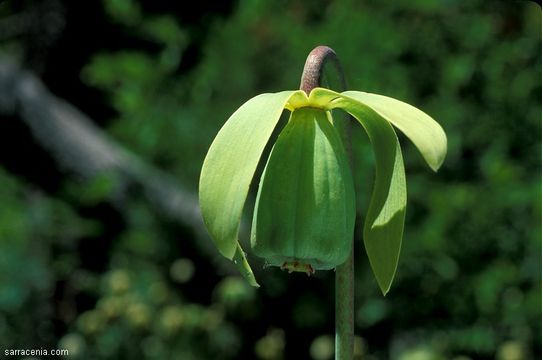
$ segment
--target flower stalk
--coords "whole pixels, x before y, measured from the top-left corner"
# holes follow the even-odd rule
[[[352,247],[351,252],[346,261],[342,264],[336,267],[335,279],[335,360],[349,360],[353,359],[354,320],[354,242],[352,242]],[[346,83],[344,73],[336,54],[330,47],[324,46],[318,46],[311,51],[308,56],[302,74],[300,88],[308,95],[313,89],[318,87],[333,88],[332,83],[337,83],[339,88],[333,90],[342,91],[346,91]],[[344,121],[341,127],[341,134],[352,170],[353,162],[351,148],[350,121]],[[328,75],[331,72],[325,72],[326,65],[332,63],[336,82],[331,80]]]
[[[348,124],[355,121],[363,127],[371,143],[375,160],[375,180],[363,227],[363,240],[370,265],[383,295],[389,291],[396,273],[402,241],[407,199],[406,178],[401,148],[394,127],[413,142],[429,167],[436,172],[444,161],[447,147],[446,136],[441,126],[427,114],[411,105],[386,96],[358,91],[335,92],[329,88],[345,88],[344,77],[335,53],[330,48],[321,46],[309,53],[301,81],[301,89],[261,94],[248,100],[230,116],[211,144],[201,170],[199,189],[199,197],[202,216],[213,241],[221,254],[234,262],[251,285],[258,286],[241,245],[238,234],[244,206],[258,165],[282,114],[289,111],[290,118],[274,142],[259,183],[252,223],[250,242],[252,253],[266,260],[267,264],[292,272],[307,272],[336,269],[336,359],[349,360],[353,358],[353,325],[354,285],[353,244],[356,207]],[[328,63],[335,65],[334,77],[325,69]],[[340,110],[349,115],[343,119],[333,110]]]

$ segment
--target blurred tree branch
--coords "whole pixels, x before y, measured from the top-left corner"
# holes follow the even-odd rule
[[[90,178],[103,173],[112,173],[119,178],[118,188],[109,201],[121,209],[127,202],[122,199],[129,194],[128,188],[135,187],[141,188],[152,207],[162,216],[192,231],[196,240],[195,244],[200,251],[205,254],[224,271],[228,273],[234,271],[230,265],[224,262],[212,246],[203,224],[196,195],[179,184],[169,175],[146,163],[117,143],[98,127],[83,113],[67,102],[53,95],[35,75],[18,67],[5,59],[0,58],[0,115],[16,115],[27,125],[38,143],[42,145],[63,168],[83,178]]]
[[[32,18],[31,14],[27,13],[18,13],[5,18],[0,19],[0,41],[3,41],[28,33],[29,31]]]

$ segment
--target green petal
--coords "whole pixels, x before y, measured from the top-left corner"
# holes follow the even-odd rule
[[[211,145],[204,161],[200,177],[199,190],[199,200],[203,218],[209,232],[219,251],[226,257],[230,259],[236,258],[238,265],[244,263],[244,254],[238,245],[238,234],[243,208],[253,176],[262,153],[280,117],[289,98],[298,91],[286,91],[278,93],[261,94],[249,100],[238,109],[227,121],[219,132]]]
[[[447,141],[446,136],[441,126],[431,117],[415,107],[408,104],[392,98],[375,94],[356,91],[349,91],[342,93],[347,96],[353,98],[370,107],[404,133],[416,146],[430,167],[435,171],[441,166],[446,155],[447,147]]]
[[[382,292],[386,294],[389,290],[395,274],[400,253],[406,206],[406,184],[404,168],[401,150],[396,134],[389,122],[369,107],[355,100],[344,96],[333,101],[333,107],[341,108],[356,118],[366,130],[374,149],[376,162],[376,174],[374,188],[364,226],[364,242],[371,266]]]
[[[325,110],[306,107],[293,111],[288,123],[280,134],[272,150],[261,179],[254,214],[251,241],[253,252],[257,255],[266,259],[269,264],[279,266],[289,262],[294,263],[307,264],[314,269],[332,269],[344,262],[351,253],[355,218],[355,196],[352,177],[348,160],[339,135],[328,118]]]
[[[328,89],[322,88],[314,88],[310,93],[308,98],[307,105],[308,106],[325,109],[327,110],[331,108],[331,102],[336,99],[340,97],[341,95],[335,92]]]
[[[237,248],[232,260],[242,275],[248,282],[251,286],[260,287],[256,280],[251,268],[247,261],[246,256],[239,243],[237,241]]]

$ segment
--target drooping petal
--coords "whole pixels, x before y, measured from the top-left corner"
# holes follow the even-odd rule
[[[442,164],[446,155],[447,149],[447,139],[445,133],[440,125],[427,114],[413,106],[396,99],[377,94],[355,91],[347,91],[342,94],[355,99],[371,108],[403,132],[414,144],[418,149],[431,169],[437,171]]]
[[[252,229],[251,244],[255,254],[266,259],[270,265],[283,266],[295,271],[311,271],[307,269],[331,269],[344,262],[351,252],[355,218],[355,197],[352,177],[346,154],[339,135],[328,118],[326,110],[306,107],[294,111],[288,123],[279,136],[272,150],[261,179],[255,209]]]
[[[345,110],[358,120],[367,133],[373,146],[376,162],[376,172],[374,188],[364,226],[364,242],[371,266],[382,292],[386,294],[389,290],[395,274],[400,253],[406,207],[406,181],[401,150],[396,134],[389,122],[369,107],[351,98],[342,95],[333,101],[333,107]]]
[[[259,284],[258,284],[251,268],[247,260],[244,252],[238,241],[237,243],[237,248],[232,260],[242,275],[247,281],[250,285],[255,287],[259,287]]]
[[[253,176],[262,153],[290,97],[300,91],[285,91],[277,93],[261,94],[249,100],[233,113],[219,132],[211,145],[204,161],[200,177],[199,190],[199,199],[202,215],[207,228],[214,242],[221,254],[230,259],[235,258],[238,265],[246,262],[238,241],[238,234],[243,208]],[[245,273],[247,268],[242,268]]]

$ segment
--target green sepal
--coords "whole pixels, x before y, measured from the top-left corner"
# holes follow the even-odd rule
[[[249,100],[236,111],[230,117],[219,132],[211,145],[204,161],[200,177],[199,190],[199,199],[202,216],[205,224],[214,242],[221,254],[232,260],[240,247],[238,240],[238,233],[244,205],[253,176],[265,146],[278,122],[286,104],[291,96],[302,91],[285,91],[277,93],[261,94]],[[237,253],[239,259],[245,258],[241,250],[241,254]],[[237,263],[244,264],[243,260]]]
[[[242,249],[239,243],[237,245],[236,251],[234,255],[232,260],[242,275],[247,281],[250,285],[256,287],[261,287],[257,282],[252,270],[246,258],[246,255]]]
[[[326,89],[314,89],[321,93],[328,93],[330,98],[334,95],[338,95],[331,103],[330,108],[339,108],[349,113],[358,120],[367,133],[372,144],[375,155],[376,165],[375,183],[364,225],[364,243],[371,267],[383,294],[388,292],[394,279],[400,253],[406,208],[406,181],[402,156],[400,145],[395,132],[389,122],[369,107],[353,99]]]
[[[388,121],[404,133],[414,144],[418,149],[429,166],[433,171],[437,171],[442,164],[445,158],[447,150],[447,139],[444,131],[440,125],[428,115],[414,106],[392,98],[381,95],[356,91],[347,91],[341,94],[352,98],[362,103],[371,108]]]

